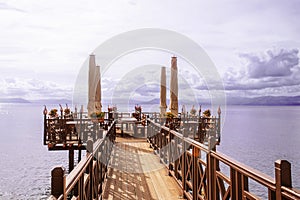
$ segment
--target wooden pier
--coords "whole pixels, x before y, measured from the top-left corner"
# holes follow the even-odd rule
[[[104,189],[103,199],[149,199],[153,200],[166,199],[177,199],[182,198],[182,191],[174,179],[168,175],[168,171],[162,163],[161,165],[159,158],[155,155],[153,149],[149,148],[149,143],[147,143],[146,139],[137,139],[132,137],[124,138],[118,137],[116,141],[112,155],[111,162],[109,166],[107,180]]]
[[[141,125],[139,121],[121,119],[122,113],[114,113],[114,119],[107,118],[104,124],[86,119],[80,113],[75,117],[69,120],[61,117],[54,120],[45,118],[44,144],[48,146],[49,150],[87,150],[86,154],[68,175],[63,167],[55,167],[51,173],[51,195],[49,199],[165,199],[193,199],[197,200],[242,199],[263,199],[253,192],[253,186],[249,184],[250,180],[265,188],[267,199],[274,199],[278,200],[285,199],[300,199],[300,191],[292,187],[291,167],[289,162],[284,160],[278,160],[274,163],[275,177],[272,178],[216,151],[216,145],[220,143],[220,116],[210,118],[198,116],[198,118],[184,117],[167,121],[155,113],[144,113],[147,118],[147,123]],[[67,121],[73,121],[68,124],[77,124],[70,130],[67,126]]]

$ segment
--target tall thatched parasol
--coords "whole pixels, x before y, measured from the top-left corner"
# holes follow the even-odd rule
[[[101,96],[101,77],[100,66],[96,66],[95,81],[96,85],[95,98],[95,107],[96,111],[100,112],[102,111]]]
[[[94,112],[95,112],[95,86],[96,88],[95,79],[95,73],[96,69],[95,56],[94,54],[91,54],[89,60],[89,68],[88,85],[88,107],[87,105],[88,113],[89,115]]]
[[[171,62],[171,73],[170,90],[170,110],[173,115],[178,116],[178,80],[177,63],[177,59],[176,57],[172,57]]]
[[[164,116],[166,112],[167,105],[166,104],[166,67],[161,67],[161,77],[160,94],[160,112],[161,116]]]

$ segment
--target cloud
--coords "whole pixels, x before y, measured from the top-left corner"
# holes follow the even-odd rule
[[[20,9],[17,8],[9,5],[5,3],[0,2],[0,10],[11,10],[21,12],[26,12],[24,10]]]
[[[289,50],[285,49],[281,49],[281,50],[276,51],[269,50],[264,54],[260,55],[248,54],[241,54],[241,57],[246,59],[248,62],[247,67],[247,71],[249,78],[253,78],[274,77],[281,77],[288,76],[292,75],[294,68],[298,66],[299,62],[298,51],[299,53],[298,49],[293,49]]]
[[[67,86],[63,86],[54,82],[44,81],[36,79],[8,78],[2,78],[4,79],[0,79],[0,96],[10,98],[24,98],[29,100],[42,99],[71,99],[73,90],[71,87]]]
[[[281,49],[279,50],[269,50],[265,53],[259,54],[241,54],[241,58],[245,58],[247,61],[245,68],[235,69],[237,68],[229,68],[225,74],[223,80],[224,80],[225,88],[228,94],[238,95],[240,93],[249,96],[263,96],[270,95],[274,96],[279,95],[300,95],[300,90],[294,89],[300,86],[300,69],[299,64],[298,49]]]
[[[143,85],[135,90],[135,92],[141,95],[142,96],[159,96],[156,94],[159,94],[160,90],[160,85],[158,84],[150,84],[152,83]]]
[[[139,2],[135,0],[120,2],[104,3],[104,1],[95,1],[87,3],[81,0],[76,2],[62,1],[49,1],[45,2],[31,1],[11,1],[7,3],[0,3],[0,22],[2,29],[0,36],[2,38],[0,52],[0,66],[15,70],[9,70],[4,76],[2,67],[0,72],[4,78],[6,74],[20,77],[19,81],[35,77],[49,81],[41,83],[45,89],[44,96],[51,95],[52,91],[48,83],[68,80],[73,82],[73,77],[83,61],[94,48],[114,35],[134,29],[151,27],[164,28],[182,33],[204,47],[207,52],[213,59],[217,66],[231,66],[235,67],[227,71],[224,79],[227,90],[258,90],[266,88],[277,88],[283,85],[287,87],[299,84],[299,70],[296,50],[287,50],[271,51],[264,54],[245,54],[241,57],[247,61],[247,68],[243,70],[236,68],[234,51],[255,51],[275,45],[287,47],[299,46],[299,35],[300,27],[298,21],[300,14],[297,9],[300,1],[294,0],[283,2],[277,0],[271,4],[267,2],[249,1],[241,3],[236,0],[232,0],[221,6],[219,1],[212,1],[206,2],[192,1],[189,5],[183,2],[179,3],[162,2],[161,6],[149,1]],[[187,81],[181,84],[182,90],[191,88],[200,94],[208,90],[205,81],[196,74],[186,72],[182,77]],[[118,85],[122,93],[115,92],[116,96],[125,93],[129,94],[134,93],[135,86],[148,81],[133,78],[127,82]],[[118,82],[103,83],[103,91],[106,96],[112,96],[114,87]],[[28,95],[34,90],[36,95],[40,95],[43,91],[37,92],[40,87],[26,89],[25,85],[24,89]],[[119,73],[126,71],[126,66],[113,71],[114,77],[120,78]],[[161,63],[160,55],[151,56],[152,63]],[[145,62],[142,56],[135,56],[136,63]],[[21,87],[20,85],[7,91],[18,93]],[[31,70],[32,74],[26,72],[26,78],[23,72],[25,68]],[[63,90],[56,84],[55,88],[63,95]],[[170,7],[167,11],[163,10],[166,6]],[[48,75],[41,78],[40,74]],[[135,62],[130,64],[135,67]],[[24,85],[30,84],[24,81]]]

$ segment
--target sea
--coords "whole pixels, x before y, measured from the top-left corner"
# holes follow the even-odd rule
[[[293,186],[300,189],[300,106],[226,106],[222,113],[222,120],[221,143],[216,149],[236,160],[262,172],[274,178],[274,162],[279,159],[287,160],[291,163],[292,171]],[[57,151],[48,151],[47,146],[43,146],[43,106],[36,104],[8,104],[0,104],[0,199],[47,199],[50,193],[50,171],[56,166],[64,166],[66,169],[68,165],[68,156],[67,152]],[[266,198],[266,190],[257,186],[251,182],[250,185],[262,199]],[[153,106],[143,106],[144,111],[153,111]]]

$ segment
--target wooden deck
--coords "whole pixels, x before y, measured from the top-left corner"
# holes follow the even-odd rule
[[[160,163],[159,158],[155,155],[153,149],[149,148],[149,143],[147,143],[146,139],[136,139],[129,137],[121,138],[117,137],[116,143],[113,149],[111,161],[108,170],[108,177],[105,186],[103,199],[115,199],[113,200],[122,199],[128,200],[137,199],[153,200],[160,199],[182,199],[182,191],[174,179],[168,175],[168,171],[163,164]]]

